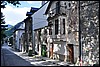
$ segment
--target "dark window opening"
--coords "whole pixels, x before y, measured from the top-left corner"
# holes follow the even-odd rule
[[[59,19],[55,20],[55,35],[59,34],[58,33],[58,27],[59,23],[58,25],[58,20]]]
[[[45,38],[45,43],[47,43],[47,38]]]
[[[31,38],[29,38],[29,42],[31,42]]]
[[[49,35],[52,35],[52,27],[50,25],[49,31]]]
[[[63,34],[65,34],[65,19],[63,19]]]
[[[49,24],[49,35],[52,35],[52,24],[53,26],[52,22],[49,22],[48,26]]]
[[[66,3],[63,4],[66,5]]]
[[[71,7],[71,3],[68,3],[69,7]]]
[[[65,5],[65,9],[67,9],[67,5]]]
[[[47,29],[44,29],[44,34],[47,34]]]
[[[38,34],[39,32],[39,42],[41,40],[40,35],[41,37],[41,30],[39,30]]]

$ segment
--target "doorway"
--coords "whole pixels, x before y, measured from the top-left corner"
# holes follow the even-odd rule
[[[53,58],[53,43],[51,43],[50,46],[50,58]]]
[[[73,44],[68,44],[68,51],[69,55],[68,53],[69,59],[69,61],[72,63],[74,63],[74,51]]]

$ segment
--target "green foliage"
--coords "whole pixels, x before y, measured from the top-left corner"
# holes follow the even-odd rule
[[[18,7],[17,5],[22,5],[19,3],[19,1],[1,1],[1,8],[6,8],[5,5],[7,5],[7,4],[11,4]],[[1,27],[1,43],[4,37],[5,38],[7,36],[4,34],[5,30],[2,29],[2,27]],[[4,17],[3,12],[1,12],[1,24],[5,24],[4,18],[5,19],[5,17]],[[4,25],[3,25],[4,26]],[[4,27],[5,28],[5,27]]]
[[[2,7],[0,8],[5,8],[5,5],[9,4],[8,3],[18,7],[17,5],[21,5],[19,1],[1,1],[1,3]]]
[[[5,24],[4,17],[3,13],[1,11],[1,24]]]

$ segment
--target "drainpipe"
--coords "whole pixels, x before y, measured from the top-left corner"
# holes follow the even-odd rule
[[[80,14],[80,0],[79,2],[79,6],[78,4],[79,8],[79,58],[80,66],[82,66],[82,50],[81,37],[81,27]]]

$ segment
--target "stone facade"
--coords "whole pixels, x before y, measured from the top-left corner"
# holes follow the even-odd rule
[[[80,54],[79,48],[82,49],[81,56],[82,54],[82,62],[83,66],[85,65],[87,66],[95,64],[99,64],[99,15],[98,17],[99,13],[99,2],[97,1],[80,1],[80,4],[79,1],[54,1],[55,2],[50,2],[50,4],[48,8],[47,7],[46,15],[48,16],[48,20],[47,18],[49,25],[50,23],[49,27],[51,27],[52,31],[52,35],[50,35],[50,38],[54,46],[53,51],[55,51],[53,52],[57,57],[57,58],[62,60],[67,59],[68,61],[68,56],[66,56],[66,54],[69,55],[70,53],[69,49],[67,48],[63,48],[69,44],[73,44],[74,46],[74,62],[77,63],[76,60],[80,61],[76,58],[79,58],[79,54]],[[63,31],[64,31],[62,24],[63,26],[63,19],[64,17],[66,21],[65,22],[65,27],[66,31],[65,35],[63,35]],[[58,22],[58,29],[56,29],[56,22],[55,20],[59,21]],[[82,47],[83,48],[79,47],[79,39],[80,41],[80,42],[82,46]],[[79,33],[79,22],[80,24],[80,29],[81,33]],[[58,5],[60,4],[60,6],[57,7],[57,5]],[[80,38],[79,37],[79,35],[81,35]],[[80,11],[79,9],[80,6]],[[56,2],[60,2],[58,3]],[[65,54],[65,58],[64,56]],[[58,33],[55,33],[56,32]],[[56,51],[56,54],[55,52]]]
[[[68,61],[73,63],[76,62],[76,59],[79,55],[78,44],[79,46],[78,41],[78,31],[77,33],[78,29],[78,11],[77,2],[73,3],[70,1],[55,1],[49,4],[52,4],[46,9],[48,10],[47,13],[48,19],[47,19],[49,24],[52,24],[50,25],[52,30],[52,34],[50,36],[51,41],[52,39],[53,47],[53,58],[56,59],[62,60],[64,61]],[[71,48],[72,54],[70,51]]]
[[[80,8],[80,16],[81,18],[80,19],[82,24],[80,25],[82,25],[81,29],[82,33],[81,36],[82,34],[82,38],[81,42],[83,47],[82,46],[83,51],[82,49],[83,54],[82,52],[83,58],[83,65],[90,66],[88,65],[99,64],[99,2],[97,1],[87,1],[89,2],[84,1],[80,1],[80,6],[83,6],[81,7]]]

